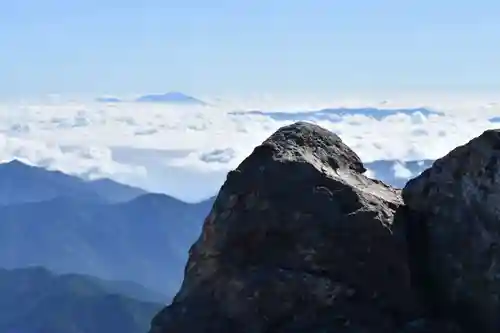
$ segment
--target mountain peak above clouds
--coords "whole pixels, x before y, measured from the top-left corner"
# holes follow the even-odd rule
[[[151,103],[162,103],[182,105],[195,105],[204,106],[208,104],[196,98],[177,91],[172,91],[162,94],[152,94],[144,95],[136,99],[136,102]]]
[[[123,101],[119,98],[111,96],[100,96],[102,97],[97,97],[95,100],[100,103],[119,103]]]

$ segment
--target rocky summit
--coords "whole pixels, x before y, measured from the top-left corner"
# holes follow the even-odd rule
[[[364,175],[365,169],[360,159],[337,135],[313,124],[299,122],[281,128],[261,144],[233,171],[229,173],[206,220],[200,237],[191,248],[183,284],[174,301],[153,318],[150,333],[436,333],[499,333],[500,245],[500,131],[489,131],[438,160],[427,170],[407,184],[402,192]]]
[[[436,161],[433,166],[418,177],[408,182],[403,191],[403,197],[411,213],[406,222],[416,230],[425,231],[420,237],[419,242],[414,244],[418,250],[416,255],[426,265],[420,265],[420,274],[427,282],[423,290],[427,298],[441,310],[458,319],[468,331],[491,333],[500,333],[500,130],[488,130],[465,145],[455,149],[446,156]]]

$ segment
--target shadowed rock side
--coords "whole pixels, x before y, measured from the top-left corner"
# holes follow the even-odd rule
[[[465,145],[455,149],[446,156],[436,161],[432,167],[408,183],[403,191],[404,200],[411,212],[409,222],[424,231],[414,244],[420,247],[421,261],[420,272],[427,278],[426,284],[422,286],[427,295],[428,300],[434,304],[435,308],[446,309],[444,314],[458,318],[468,331],[489,333],[500,332],[500,161],[500,130],[489,130]]]
[[[398,190],[364,176],[365,168],[357,155],[334,134],[316,125],[300,122],[280,129],[252,152],[235,171],[230,172],[204,225],[202,234],[191,249],[183,284],[173,303],[165,308],[153,319],[150,333],[226,333],[361,332],[371,333],[410,332],[452,332],[448,327],[440,326],[422,318],[422,309],[418,305],[410,280],[405,231],[394,218],[402,203]]]

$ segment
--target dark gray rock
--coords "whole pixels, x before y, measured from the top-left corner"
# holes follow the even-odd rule
[[[422,291],[426,294],[427,301],[444,314],[458,319],[467,331],[491,333],[500,331],[500,160],[500,130],[489,130],[468,143],[455,149],[443,158],[437,160],[430,169],[426,170],[418,177],[408,182],[402,193],[405,202],[410,212],[407,221],[412,239],[410,243],[417,258],[418,263],[414,269]]]
[[[269,333],[318,332],[353,333],[428,332],[429,323],[418,324],[422,314],[411,285],[404,228],[395,221],[394,216],[402,202],[398,191],[382,183],[363,176],[365,169],[358,156],[334,134],[316,125],[300,122],[280,129],[264,142],[228,176],[204,225],[201,236],[191,249],[182,287],[172,303],[158,314],[152,321],[151,333]]]

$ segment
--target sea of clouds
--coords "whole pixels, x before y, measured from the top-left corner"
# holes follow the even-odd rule
[[[244,100],[211,100],[208,106],[172,106],[159,104],[126,102],[118,103],[106,103],[74,101],[48,101],[41,103],[5,103],[0,106],[0,160],[5,162],[16,158],[28,163],[92,179],[106,177],[154,191],[166,193],[187,201],[197,201],[215,194],[225,178],[227,171],[236,167],[254,148],[279,127],[298,120],[314,122],[337,133],[366,162],[381,160],[397,160],[406,161],[438,158],[456,146],[463,144],[487,129],[500,126],[493,117],[500,116],[500,106],[491,100],[476,100],[468,98],[445,99],[367,100],[363,102],[353,99],[319,102],[298,98],[279,101],[270,97]],[[394,168],[394,173],[405,174],[405,168]]]

